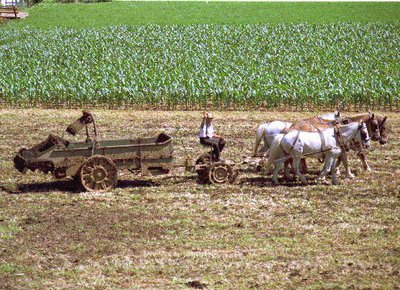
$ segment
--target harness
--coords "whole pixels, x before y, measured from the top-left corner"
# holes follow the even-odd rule
[[[335,125],[334,128],[334,133],[337,140],[339,144],[340,149],[346,152],[350,151],[349,150],[349,147],[347,145],[344,141],[343,135],[342,134],[340,130],[338,125]]]
[[[319,134],[321,141],[321,147],[322,159],[319,159],[319,162],[322,163],[325,158],[325,152],[330,150],[332,148],[330,147],[326,147],[326,144],[325,139],[323,134],[323,130],[322,130],[314,124],[316,124],[314,121],[314,123],[313,123],[307,120],[306,121],[307,123],[316,129]],[[318,117],[318,118],[320,121],[318,124],[325,124],[322,118]]]
[[[323,135],[323,130],[322,130],[316,126],[315,125],[315,124],[308,121],[307,122],[315,128],[319,134],[321,141],[321,146],[322,160],[318,160],[322,163],[325,158],[325,156],[324,152],[329,150],[332,148],[327,149],[325,143],[325,139]],[[322,119],[319,117],[317,118],[321,121],[320,124],[322,124]]]
[[[335,124],[334,127],[334,134],[339,144],[339,148],[343,151],[344,152],[348,152],[350,147],[346,145],[343,135],[340,130],[339,124]],[[330,147],[332,146],[326,147],[325,144],[325,140],[323,137],[323,132],[322,130],[318,130],[319,133],[321,138],[321,151],[319,152],[313,152],[306,154],[302,154],[303,157],[316,154],[318,153],[322,153],[325,158],[324,153],[325,152],[330,150],[333,148],[338,148],[338,147]],[[296,137],[292,143],[290,148],[287,152],[283,147],[281,141],[279,144],[280,149],[283,151],[286,156],[287,157],[279,158],[287,160],[289,158],[288,156],[293,149],[295,144],[297,143],[299,136],[301,131],[298,130]],[[360,127],[359,126],[355,134],[356,136],[359,131],[362,135],[362,131],[360,131]],[[322,163],[323,163],[323,160],[318,160]],[[363,145],[362,143],[359,145]]]
[[[332,147],[331,146],[327,147],[326,144],[325,139],[323,134],[323,130],[321,130],[317,127],[310,123],[312,125],[316,128],[318,132],[321,139],[321,151],[319,152],[314,152],[307,154],[303,154],[303,156],[311,155],[319,153],[322,153],[323,157],[322,160],[318,160],[322,163],[325,158],[325,154],[324,153],[332,149]],[[302,131],[298,130],[297,133],[297,134],[291,145],[290,149],[287,151],[284,149],[281,142],[279,144],[280,149],[281,149],[286,156],[290,155],[290,153],[293,149],[299,138],[300,132]],[[339,130],[338,129],[339,134],[341,134]],[[343,139],[342,135],[341,138]]]
[[[291,145],[291,146],[288,152],[286,152],[286,151],[283,147],[281,142],[279,142],[279,146],[282,151],[283,151],[285,155],[289,155],[292,150],[293,150],[294,146],[297,142],[300,134],[300,131],[298,131],[296,136],[294,140]]]

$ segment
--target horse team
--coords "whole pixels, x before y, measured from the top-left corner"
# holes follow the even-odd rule
[[[303,184],[308,184],[304,174],[307,170],[305,158],[316,158],[325,163],[323,169],[316,180],[323,180],[330,171],[332,178],[332,184],[338,184],[338,165],[343,162],[347,178],[355,178],[348,165],[348,159],[347,154],[349,150],[355,150],[361,160],[365,170],[371,170],[366,160],[366,155],[365,151],[370,145],[370,141],[379,141],[380,144],[386,144],[388,139],[386,129],[387,117],[378,116],[370,112],[365,114],[342,118],[341,114],[337,111],[334,113],[328,114],[299,121],[295,123],[280,121],[275,121],[263,124],[258,127],[256,134],[256,140],[253,152],[253,157],[269,157],[260,163],[263,171],[267,171],[274,167],[272,180],[274,184],[278,184],[278,174],[283,164],[285,180],[289,178],[289,166],[291,163],[295,176],[298,176]],[[262,141],[264,143],[263,147],[259,148]]]

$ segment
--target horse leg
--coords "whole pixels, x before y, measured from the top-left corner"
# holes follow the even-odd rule
[[[291,169],[291,173],[294,175],[296,175],[296,172],[293,158],[291,158],[293,157],[289,158],[287,162],[289,162],[286,164],[290,165]]]
[[[333,185],[338,185],[339,183],[337,176],[336,165],[336,158],[332,158],[331,170],[332,182]]]
[[[325,159],[324,167],[323,169],[316,179],[317,181],[324,180],[329,170],[330,171],[331,169],[333,160],[331,159],[335,159],[331,156],[326,156]],[[336,176],[336,173],[335,174]]]
[[[282,165],[285,161],[281,160],[275,162],[275,166],[274,168],[272,180],[273,184],[277,185],[278,184],[279,184],[278,178],[279,170],[281,169]]]
[[[347,152],[344,151],[341,156],[342,157],[338,157],[343,161],[343,165],[345,169],[346,173],[346,178],[352,179],[356,177],[355,176],[351,171],[349,167],[347,155]]]
[[[342,160],[342,156],[339,156],[336,162],[336,173],[338,177],[340,174],[341,174],[339,168],[340,164],[341,166]]]
[[[361,160],[365,171],[371,171],[371,169],[366,160],[366,154],[364,152],[360,152],[359,154],[358,152],[358,155]]]
[[[256,139],[253,151],[253,157],[257,156],[258,150],[258,148],[262,139],[262,134],[259,134],[258,130],[256,134]]]
[[[297,175],[298,175],[300,179],[303,184],[307,184],[307,181],[305,177],[301,172],[300,168],[301,156],[299,157],[293,157],[293,161],[296,174]]]
[[[301,169],[303,173],[304,174],[308,173],[307,167],[306,160],[304,157],[302,160],[301,158]]]
[[[262,154],[262,156],[269,156],[270,150],[269,151],[269,146],[265,143],[263,147],[259,150],[257,154],[258,156]]]
[[[290,170],[289,165],[291,165],[293,169],[292,159],[289,160],[286,160],[284,163],[284,179],[287,181],[291,180],[290,179]]]

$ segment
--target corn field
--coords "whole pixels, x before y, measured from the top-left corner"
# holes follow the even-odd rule
[[[390,24],[353,24],[349,23],[329,24],[233,25],[155,26],[121,26],[96,29],[0,29],[0,100],[7,105],[59,106],[82,105],[115,107],[126,106],[156,108],[201,108],[209,106],[224,108],[272,108],[285,107],[314,108],[342,106],[399,107],[400,57],[400,22]]]

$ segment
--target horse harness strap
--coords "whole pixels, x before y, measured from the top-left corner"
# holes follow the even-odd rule
[[[310,122],[308,122],[309,124],[315,128],[316,128],[316,129],[319,134],[321,141],[321,146],[322,160],[325,159],[325,153],[323,152],[327,151],[326,145],[325,143],[325,139],[323,134],[323,130],[322,130],[314,124]],[[320,120],[322,119],[320,118],[319,118]],[[320,161],[322,164],[321,160]]]
[[[300,134],[300,131],[297,131],[297,134],[293,142],[292,143],[290,148],[289,151],[285,152],[287,151],[283,148],[281,141],[279,144],[279,146],[284,153],[285,155],[289,155],[292,150],[293,150],[294,146],[297,142]]]
[[[339,127],[337,126],[334,127],[334,132],[337,139],[340,147],[341,149],[342,150],[348,152],[349,150],[349,149],[345,142],[344,143],[344,139],[342,133],[340,131]]]

